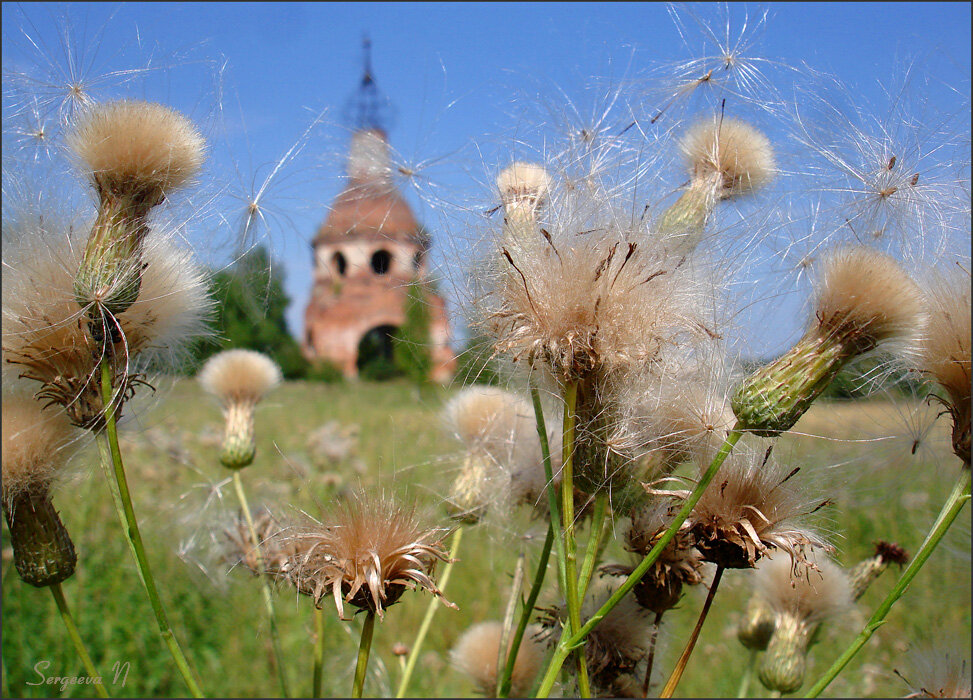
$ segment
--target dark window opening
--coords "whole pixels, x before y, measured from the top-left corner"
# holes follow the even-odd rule
[[[341,252],[336,252],[332,258],[333,263],[337,271],[340,276],[344,276],[346,274],[347,264],[346,260],[344,256]]]
[[[390,325],[383,325],[372,329],[363,336],[359,344],[356,364],[361,379],[380,381],[390,379],[399,375],[399,371],[394,363],[394,335],[397,329]]]
[[[387,274],[390,268],[391,262],[391,256],[389,252],[384,250],[379,250],[372,255],[371,260],[371,266],[375,273],[381,275]]]

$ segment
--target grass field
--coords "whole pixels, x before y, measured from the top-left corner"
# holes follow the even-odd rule
[[[144,539],[176,632],[210,696],[274,696],[279,693],[259,585],[246,571],[218,562],[219,531],[238,510],[217,457],[222,417],[193,381],[180,380],[127,427],[122,443]],[[444,523],[443,497],[456,470],[456,447],[440,428],[439,410],[453,390],[432,388],[420,392],[405,383],[332,385],[288,383],[258,408],[258,460],[243,473],[252,506],[265,505],[282,516],[300,509],[317,516],[357,485],[413,498],[433,517]],[[905,427],[902,411],[885,402],[819,404],[796,427],[816,437],[786,436],[777,453],[803,468],[834,506],[826,509],[841,563],[851,564],[870,554],[875,539],[893,540],[914,552],[953,482],[959,462],[946,450],[944,419],[916,446],[913,435],[886,441],[873,438]],[[157,635],[152,615],[118,524],[93,445],[76,458],[78,475],[58,491],[54,500],[74,540],[79,558],[77,573],[63,585],[94,660],[114,696],[182,696],[186,691]],[[904,669],[910,644],[955,639],[969,659],[971,577],[969,508],[883,627],[826,693],[833,696],[900,696],[909,691],[892,669]],[[469,624],[502,617],[517,552],[526,551],[532,568],[545,529],[522,512],[468,529],[447,594],[460,611],[440,609],[413,678],[410,696],[470,696],[474,686],[448,664],[448,650]],[[46,677],[83,674],[48,591],[30,588],[18,579],[5,541],[3,561],[3,694],[8,697],[85,696],[88,687],[39,685],[38,662]],[[730,571],[726,577],[678,693],[687,697],[735,696],[747,656],[734,627],[749,594],[749,572]],[[411,642],[429,600],[425,594],[407,593],[377,626],[365,695],[393,694],[401,673],[391,645]],[[276,597],[287,675],[293,694],[310,694],[314,627],[311,602],[282,586]],[[327,606],[325,694],[343,696],[350,694],[360,622],[342,623]],[[894,582],[895,569],[886,573],[860,601],[857,613],[827,627],[812,652],[808,679],[817,678],[847,643]],[[667,676],[696,617],[705,592],[697,586],[667,618],[659,667]],[[334,464],[307,449],[309,435],[333,419],[356,437],[357,448]],[[625,552],[615,543],[606,552],[609,559],[624,560]],[[553,574],[540,604],[552,602]],[[113,668],[128,675],[115,683]],[[922,428],[930,418],[909,419]]]

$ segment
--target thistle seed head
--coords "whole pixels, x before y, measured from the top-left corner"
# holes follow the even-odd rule
[[[680,142],[680,147],[686,159],[694,183],[707,182],[717,193],[718,198],[723,199],[751,192],[769,182],[775,172],[775,161],[772,147],[768,139],[751,125],[739,120],[720,116],[715,119],[698,123],[690,129]]]
[[[41,403],[29,396],[13,392],[2,399],[2,501],[9,504],[17,497],[27,493],[47,493],[63,468],[69,456],[69,448],[77,439],[78,435],[65,414],[55,408],[43,409]]]
[[[141,101],[122,100],[93,106],[68,138],[69,145],[86,166],[90,177],[100,194],[144,202],[150,207],[158,204],[167,193],[183,185],[198,172],[204,159],[205,142],[192,123],[179,113],[163,105]]]
[[[450,659],[453,665],[472,679],[480,693],[487,697],[495,697],[497,690],[497,665],[503,628],[500,622],[490,621],[473,625],[464,632],[450,653]],[[526,697],[537,674],[544,660],[544,647],[535,639],[536,627],[529,627],[525,632],[515,660],[511,678],[510,697]]]
[[[922,341],[919,356],[919,369],[945,389],[945,396],[939,397],[953,419],[953,450],[969,469],[971,461],[971,293],[969,273],[958,270],[949,275],[941,275],[933,281],[925,296],[929,319],[928,331]]]
[[[437,596],[448,606],[455,607],[444,598],[431,578],[436,560],[448,561],[448,556],[441,544],[446,532],[425,527],[412,508],[406,508],[389,498],[368,496],[359,493],[324,524],[314,522],[290,529],[282,535],[294,552],[285,565],[284,575],[301,593],[312,597],[319,608],[324,597],[332,596],[340,618],[345,619],[344,605],[348,603],[361,610],[369,610],[383,617],[385,608],[397,602],[407,587],[425,589]]]
[[[790,560],[803,561],[807,549],[813,546],[828,549],[827,543],[801,520],[824,504],[809,502],[803,486],[792,480],[798,469],[787,473],[773,460],[739,450],[728,458],[709,489],[705,490],[689,518],[696,546],[705,561],[710,561],[726,568],[752,568],[762,556],[774,550],[780,550],[789,555]]]

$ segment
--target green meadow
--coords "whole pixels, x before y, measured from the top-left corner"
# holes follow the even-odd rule
[[[217,462],[222,420],[218,409],[192,380],[177,380],[146,403],[132,402],[122,436],[122,448],[146,547],[176,634],[198,672],[207,696],[277,697],[279,689],[259,581],[228,558],[223,530],[239,512],[227,471]],[[282,520],[304,513],[319,518],[357,487],[412,499],[433,523],[449,527],[443,500],[459,465],[459,448],[441,428],[440,409],[457,388],[417,388],[405,383],[318,384],[291,381],[274,392],[257,409],[258,460],[242,473],[252,507],[266,506]],[[946,446],[946,418],[933,425],[934,406],[862,402],[818,404],[774,450],[831,504],[819,513],[844,566],[869,556],[876,539],[893,541],[914,552],[951,487],[959,465]],[[115,514],[94,445],[86,445],[73,461],[75,475],[60,486],[53,498],[78,550],[78,572],[62,585],[96,665],[113,696],[174,697],[187,692],[163,644]],[[449,650],[469,624],[503,618],[518,554],[526,553],[528,572],[534,568],[546,528],[527,512],[497,514],[466,530],[446,595],[460,610],[440,609],[418,661],[408,696],[468,696],[474,692],[471,682],[450,666]],[[893,670],[906,671],[911,644],[956,640],[969,655],[971,578],[969,515],[967,511],[878,632],[825,694],[832,696],[902,696],[909,690]],[[5,527],[3,557],[3,694],[8,697],[86,697],[91,686],[46,684],[51,678],[84,674],[48,592],[25,585],[15,573]],[[678,692],[686,697],[736,696],[748,653],[736,640],[735,626],[750,593],[750,572],[728,571]],[[377,625],[365,696],[394,695],[402,670],[392,645],[410,645],[431,597],[424,593],[406,593]],[[315,629],[312,602],[282,583],[275,592],[287,677],[292,695],[306,696],[311,692]],[[342,622],[326,598],[324,694],[350,695],[361,621]],[[893,584],[898,571],[893,566],[859,601],[856,611],[826,626],[811,652],[807,686],[826,669]],[[656,675],[668,675],[695,620],[706,591],[699,585],[664,617]],[[630,561],[617,540],[606,550],[606,561]],[[538,605],[554,603],[553,569]],[[765,692],[754,678],[751,696]],[[616,537],[621,541],[624,523],[617,522]],[[904,438],[878,439],[898,431]]]

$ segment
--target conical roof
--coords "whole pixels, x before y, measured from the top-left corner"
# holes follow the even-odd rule
[[[318,230],[315,241],[332,241],[349,236],[378,236],[415,242],[425,245],[420,228],[409,206],[398,191],[393,182],[386,138],[380,129],[370,128],[353,133],[346,169],[347,184],[335,200],[327,219]]]

